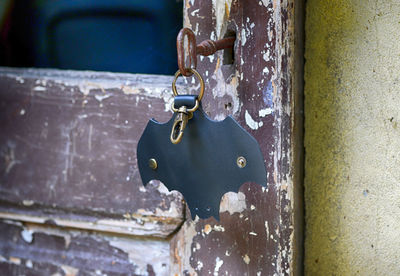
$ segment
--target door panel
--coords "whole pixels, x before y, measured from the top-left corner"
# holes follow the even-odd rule
[[[35,70],[2,68],[0,72],[0,117],[1,125],[0,148],[0,202],[0,217],[38,223],[50,223],[64,226],[132,234],[166,237],[180,225],[183,219],[182,212],[183,208],[181,195],[177,193],[169,193],[163,185],[155,182],[144,188],[141,182],[136,163],[136,144],[149,118],[154,117],[162,122],[170,118],[169,103],[173,97],[169,88],[172,81],[171,77],[158,76],[48,70]]]

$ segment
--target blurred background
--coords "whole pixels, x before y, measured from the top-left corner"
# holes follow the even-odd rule
[[[23,0],[0,0],[0,66],[25,67],[35,67],[122,72],[157,74],[174,74],[177,69],[176,48],[176,36],[182,26],[183,5],[182,0],[36,0],[29,1]]]

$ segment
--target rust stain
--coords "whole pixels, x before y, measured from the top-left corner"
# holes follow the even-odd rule
[[[181,257],[180,258],[178,247],[176,247],[174,251],[174,253],[175,259],[177,264],[179,265],[181,271],[182,264]]]
[[[212,230],[212,226],[211,228],[210,224],[206,224],[204,227],[203,231],[207,236]]]
[[[230,8],[227,2],[225,2],[225,14],[226,18],[229,18],[230,16]]]
[[[16,264],[21,264],[21,259],[19,258],[13,257],[9,257],[9,261]]]
[[[216,66],[214,72],[215,75],[220,68],[221,57],[220,59],[218,56]]]

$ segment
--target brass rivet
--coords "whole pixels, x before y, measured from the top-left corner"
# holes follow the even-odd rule
[[[246,166],[246,162],[247,162],[245,158],[246,157],[240,156],[237,158],[237,166],[240,168],[244,168]]]
[[[149,167],[154,170],[156,170],[158,166],[157,162],[154,158],[150,158],[152,159],[149,159]]]

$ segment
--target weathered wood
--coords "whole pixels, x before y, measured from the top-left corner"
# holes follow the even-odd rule
[[[55,227],[45,227],[41,225],[17,223],[8,221],[0,221],[0,269],[1,275],[66,275],[70,276],[85,275],[160,275],[169,275],[169,243],[163,240],[137,239],[127,236],[114,236],[69,229],[62,229]]]
[[[161,121],[167,121],[171,115],[169,108],[172,100],[171,77],[161,76],[27,69],[0,68],[0,217],[39,223],[51,223],[63,226],[139,235],[146,235],[166,237],[178,228],[183,220],[183,207],[181,194],[171,193],[162,185],[156,182],[150,184],[145,188],[141,182],[136,163],[136,144],[149,118],[153,117]]]
[[[207,83],[206,91],[203,102],[204,109],[215,119],[222,120],[228,115],[233,115],[245,129],[249,131],[259,142],[266,163],[268,184],[266,190],[257,184],[246,183],[235,193],[226,193],[221,202],[219,223],[212,219],[188,221],[173,239],[171,245],[171,272],[180,275],[285,275],[300,274],[302,270],[302,202],[301,198],[302,174],[302,123],[301,119],[302,65],[302,1],[252,1],[186,0],[185,5],[185,27],[190,27],[196,34],[198,42],[207,39],[216,40],[235,33],[237,38],[234,50],[234,63],[230,65],[226,54],[222,51],[213,56],[199,58],[198,69]]]

